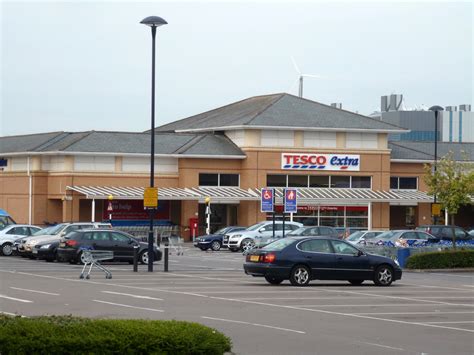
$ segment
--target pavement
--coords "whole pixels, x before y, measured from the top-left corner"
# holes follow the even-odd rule
[[[127,263],[110,263],[105,265],[114,276],[108,281],[100,270],[93,270],[89,281],[78,279],[82,266],[25,259],[18,257],[0,257],[0,312],[27,316],[69,314],[88,317],[107,318],[172,319],[199,322],[223,332],[232,339],[234,354],[426,354],[474,354],[474,273],[461,272],[405,273],[401,280],[386,288],[374,286],[371,281],[359,286],[353,286],[346,282],[327,282],[313,281],[309,287],[297,288],[286,282],[279,286],[268,285],[263,279],[245,275],[242,268],[244,256],[227,251],[205,252],[188,246],[183,255],[171,254],[169,272],[163,272],[163,262],[155,263],[155,272],[149,273],[145,265],[140,265],[138,273],[133,273],[132,266]]]

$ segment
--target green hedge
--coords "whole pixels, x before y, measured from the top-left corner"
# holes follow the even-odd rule
[[[409,269],[434,269],[457,268],[470,268],[474,267],[474,250],[447,250],[449,251],[434,252],[422,253],[413,255],[408,258],[406,266]]]
[[[36,317],[28,318],[0,316],[0,355],[12,354],[121,354],[222,354],[231,350],[231,342],[229,338],[213,329],[200,324],[180,321],[121,320],[90,319],[67,316]]]

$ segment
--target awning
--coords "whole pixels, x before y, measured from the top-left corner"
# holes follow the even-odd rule
[[[237,187],[201,187],[197,188],[158,188],[158,200],[193,200],[203,202],[206,197],[211,198],[211,202],[216,203],[237,203],[242,200],[258,200],[261,198],[256,193],[250,190],[244,190]],[[117,200],[142,200],[145,187],[123,187],[101,186],[67,186],[66,189],[72,191],[85,195],[87,199],[106,199],[110,196]]]
[[[298,188],[298,205],[317,205],[328,204],[343,205],[366,204],[372,202],[387,202],[394,205],[415,205],[419,203],[433,203],[433,198],[425,193],[417,190],[388,190],[388,191],[364,189],[324,188]],[[260,201],[261,189],[256,188],[247,190],[236,187],[199,187],[195,188],[158,188],[158,198],[162,200],[191,200],[203,202],[206,197],[211,198],[211,203],[239,203],[239,201]],[[107,199],[111,195],[116,199],[142,200],[145,187],[123,187],[101,186],[67,186],[66,190],[75,191],[86,196],[87,199]],[[276,188],[276,204],[282,204],[283,188]]]
[[[298,188],[298,205],[342,204],[348,205],[355,204],[366,204],[372,202],[388,202],[392,204],[406,204],[429,203],[433,202],[433,198],[425,193],[417,190],[394,190],[384,191],[380,190],[360,189],[330,188]],[[276,204],[283,204],[283,188],[275,188]],[[260,195],[261,191],[259,188],[253,190]]]

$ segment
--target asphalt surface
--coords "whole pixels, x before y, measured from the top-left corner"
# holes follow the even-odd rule
[[[243,255],[226,251],[214,252],[203,252],[190,246],[185,250],[184,255],[170,255],[170,272],[164,274],[162,262],[155,264],[155,272],[148,273],[146,266],[139,266],[139,273],[133,273],[131,265],[124,263],[105,264],[113,273],[113,278],[107,281],[101,271],[93,269],[90,280],[78,279],[83,266],[45,262],[14,257],[0,257],[0,312],[28,316],[51,314],[70,314],[90,317],[109,318],[174,319],[198,322],[222,331],[233,340],[233,353],[241,354],[474,354],[474,273],[404,273],[403,278],[387,288],[375,287],[371,281],[359,286],[352,286],[344,282],[312,282],[309,287],[297,288],[286,282],[279,286],[268,285],[263,279],[246,276],[242,271]]]

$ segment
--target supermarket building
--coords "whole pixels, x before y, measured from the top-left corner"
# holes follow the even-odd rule
[[[275,94],[253,97],[155,128],[155,184],[159,189],[159,206],[155,216],[157,225],[177,225],[183,235],[189,237],[189,227],[194,217],[198,219],[200,227],[204,229],[204,198],[211,197],[212,211],[212,230],[228,225],[249,225],[270,217],[260,211],[260,188],[277,187],[277,210],[281,205],[281,189],[286,186],[298,188],[299,209],[292,219],[306,224],[379,229],[408,228],[431,223],[431,196],[427,196],[423,177],[425,164],[433,162],[432,143],[388,142],[388,134],[403,133],[408,130],[372,118],[287,94]],[[143,189],[149,185],[149,162],[150,132],[55,132],[0,138],[0,157],[4,163],[0,176],[0,208],[7,210],[16,221],[42,225],[47,222],[107,220],[111,217],[114,225],[147,224],[147,214],[143,207]],[[457,154],[463,149],[469,160],[474,160],[473,143],[442,143],[439,156],[451,149]],[[463,207],[457,218],[458,224],[467,226],[473,219],[474,211],[472,205]]]

